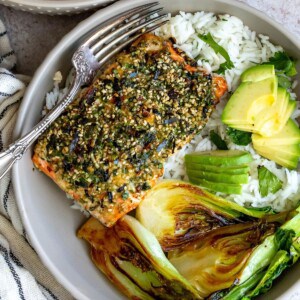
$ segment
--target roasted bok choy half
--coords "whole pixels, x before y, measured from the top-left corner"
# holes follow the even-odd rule
[[[134,218],[128,215],[120,219],[112,228],[107,228],[94,218],[89,219],[80,229],[78,233],[78,237],[83,238],[91,244],[91,255],[94,262],[99,269],[127,296],[132,299],[167,299],[183,299],[181,300],[202,299],[197,291],[174,267],[167,259],[154,235],[146,229]]]
[[[275,214],[270,208],[258,209],[249,209],[232,202],[224,199],[194,185],[182,181],[172,180],[163,180],[148,192],[147,196],[139,206],[136,212],[136,216],[139,221],[157,237],[164,251],[169,251],[177,248],[197,238],[202,237],[211,231],[224,226],[236,224],[261,218],[268,214]]]

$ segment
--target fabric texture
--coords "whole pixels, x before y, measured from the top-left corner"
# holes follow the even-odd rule
[[[68,299],[73,299],[69,293],[60,285],[45,267],[27,240],[26,232],[22,224],[15,200],[11,180],[11,171],[0,181],[0,300],[20,300]],[[12,133],[16,120],[19,104],[24,94],[28,80],[26,76],[15,75],[10,71],[16,66],[16,57],[10,45],[6,30],[2,22],[0,20],[0,151],[6,148],[12,141]]]

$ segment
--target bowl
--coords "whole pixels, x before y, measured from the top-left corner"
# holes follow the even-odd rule
[[[80,212],[70,209],[71,202],[65,195],[50,179],[40,172],[34,171],[31,157],[33,152],[29,150],[19,162],[13,168],[13,183],[18,204],[22,219],[33,246],[44,263],[59,281],[63,285],[73,294],[76,299],[123,299],[123,297],[113,285],[109,283],[92,262],[89,256],[87,243],[77,238],[75,234],[85,219]],[[96,27],[117,14],[138,5],[150,2],[143,0],[123,0],[99,11],[81,23],[61,40],[59,44],[51,51],[43,63],[36,72],[28,88],[21,105],[15,131],[15,137],[25,134],[39,121],[44,101],[45,94],[52,89],[53,84],[52,79],[55,72],[60,69],[65,75],[71,67],[71,57],[73,52],[87,34]],[[167,12],[175,13],[181,10],[189,12],[204,10],[219,13],[226,13],[234,15],[242,19],[246,25],[257,32],[269,35],[272,41],[283,46],[290,55],[300,60],[300,46],[298,41],[278,24],[261,13],[236,1],[228,0],[171,0],[160,0],[161,4]],[[298,264],[276,283],[274,287],[268,295],[268,299],[300,299],[300,264]],[[299,88],[296,93],[300,94]]]
[[[34,13],[56,15],[77,13],[88,10],[94,8],[107,5],[115,0],[0,0],[0,3],[7,6],[13,7],[20,10],[34,12]]]

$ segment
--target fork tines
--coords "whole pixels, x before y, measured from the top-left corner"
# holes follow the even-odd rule
[[[159,27],[163,24],[167,22],[166,18],[167,14],[158,15],[162,8],[151,9],[159,4],[157,2],[153,2],[148,4],[140,6],[125,12],[119,15],[111,22],[104,27],[101,28],[88,39],[85,41],[84,46],[89,47],[101,66],[103,64],[127,45],[144,33],[152,31]]]

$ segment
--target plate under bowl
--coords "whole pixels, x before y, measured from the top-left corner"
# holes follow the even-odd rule
[[[78,13],[84,11],[90,10],[90,9],[107,5],[115,1],[116,0],[0,0],[0,4],[12,7],[20,10],[34,12],[34,13],[55,15],[68,14]]]
[[[75,233],[85,219],[80,212],[70,209],[71,201],[67,199],[64,193],[48,178],[40,172],[34,171],[31,159],[32,151],[29,150],[22,159],[13,168],[13,183],[18,204],[24,224],[34,247],[44,263],[59,281],[73,294],[76,299],[123,299],[122,295],[113,287],[97,269],[91,261],[88,252],[88,248],[85,242],[76,238]],[[132,7],[149,2],[144,0],[123,0],[99,11],[81,23],[67,35],[61,41],[49,54],[37,71],[27,90],[26,94],[22,102],[15,130],[15,136],[20,136],[29,131],[40,118],[45,95],[53,86],[52,79],[55,72],[60,69],[65,75],[71,67],[71,57],[74,50],[91,30],[117,14]],[[217,13],[226,13],[234,15],[240,18],[253,30],[270,36],[272,41],[283,46],[290,55],[300,60],[300,46],[294,37],[276,23],[257,11],[236,1],[230,0],[160,0],[167,12],[176,13],[181,10],[189,12],[194,12],[202,10],[211,11]],[[300,299],[300,264],[298,264],[283,277],[274,287],[268,295],[268,299]],[[295,91],[300,95],[299,90]]]

